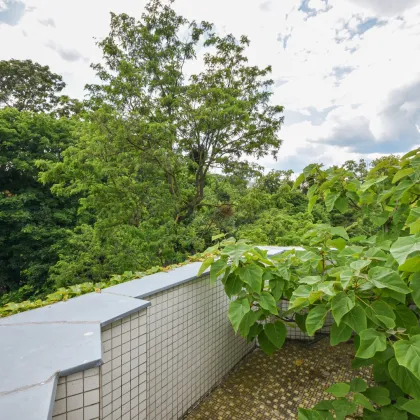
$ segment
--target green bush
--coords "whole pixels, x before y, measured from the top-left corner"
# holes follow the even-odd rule
[[[212,250],[220,249],[220,258],[211,255],[202,265],[200,273],[209,265],[212,282],[220,278],[231,301],[228,314],[234,330],[249,340],[257,338],[261,348],[269,355],[283,346],[286,336],[286,322],[293,316],[298,327],[312,336],[323,327],[327,315],[331,313],[335,323],[331,326],[330,341],[333,346],[348,340],[354,334],[356,352],[353,367],[372,366],[376,386],[372,387],[359,378],[347,383],[336,383],[327,390],[335,399],[320,402],[311,410],[299,409],[300,420],[360,418],[357,413],[362,410],[364,419],[409,419],[420,418],[420,336],[419,319],[420,297],[420,209],[417,204],[420,193],[420,148],[405,155],[400,161],[382,160],[368,173],[363,183],[356,174],[345,167],[323,170],[320,165],[308,165],[296,181],[295,187],[302,185],[308,190],[309,210],[319,201],[324,201],[327,212],[338,211],[344,214],[351,209],[357,221],[347,228],[325,224],[317,225],[305,235],[308,244],[303,251],[289,251],[270,259],[266,253],[242,240],[226,240]],[[279,310],[278,302],[284,299],[289,301],[288,310]],[[354,235],[360,228],[370,235]]]

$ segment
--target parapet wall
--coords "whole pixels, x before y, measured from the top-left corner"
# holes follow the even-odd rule
[[[245,356],[255,347],[255,343],[248,343],[233,331],[227,316],[229,301],[220,282],[211,285],[207,274],[196,278],[201,263],[193,263],[166,273],[159,273],[105,289],[100,293],[92,293],[60,303],[19,314],[0,320],[2,343],[0,350],[0,366],[2,373],[0,381],[0,417],[9,420],[129,420],[162,420],[179,419],[204,396]],[[282,252],[285,248],[266,247],[271,255]]]
[[[105,420],[142,419],[178,419],[215,386],[242,358],[254,348],[254,343],[248,344],[238,336],[234,335],[226,316],[228,303],[222,284],[211,285],[207,276],[146,297],[150,306],[102,328],[102,364],[98,367],[60,378],[55,401],[53,415],[53,420],[82,420],[101,419]]]

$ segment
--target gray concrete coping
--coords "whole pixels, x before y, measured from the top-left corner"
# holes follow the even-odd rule
[[[104,289],[99,293],[91,293],[65,301],[0,319],[0,417],[9,420],[44,420],[51,419],[58,377],[81,371],[102,364],[101,327],[148,307],[150,302],[141,299],[196,279],[201,263],[195,262],[167,272],[161,272]],[[259,247],[268,251],[268,255],[272,256],[294,248],[290,247],[267,247]]]
[[[47,306],[24,312],[5,318],[0,318],[0,325],[28,325],[40,323],[60,323],[93,322],[104,326],[149,306],[149,302],[137,299],[127,296],[119,296],[105,292],[109,289],[105,289],[98,293],[90,293],[61,302],[55,303]]]

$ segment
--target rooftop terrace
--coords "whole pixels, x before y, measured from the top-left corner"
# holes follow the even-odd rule
[[[193,263],[168,272],[162,272],[59,303],[0,319],[1,342],[0,353],[0,412],[3,420],[64,420],[173,419],[182,418],[207,395],[248,355],[226,382],[189,414],[189,418],[239,418],[243,410],[253,413],[251,418],[293,418],[292,414],[299,404],[309,405],[322,394],[326,382],[335,380],[337,375],[352,375],[344,363],[331,361],[341,357],[350,360],[350,347],[341,346],[327,351],[322,343],[309,347],[296,343],[290,343],[272,359],[266,357],[250,343],[235,335],[227,318],[228,300],[221,284],[210,285],[207,273],[197,279],[200,263]],[[286,247],[262,247],[272,255],[283,252]],[[290,331],[289,337],[297,337],[295,332]]]

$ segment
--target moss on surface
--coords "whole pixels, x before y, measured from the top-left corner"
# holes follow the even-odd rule
[[[272,356],[267,356],[258,348],[252,353],[230,374],[222,384],[185,417],[186,420],[235,420],[252,419],[259,420],[296,419],[299,407],[310,408],[319,401],[332,397],[324,391],[335,382],[349,381],[354,377],[359,376],[371,381],[371,374],[370,369],[365,367],[359,370],[350,369],[354,353],[353,343],[344,343],[334,347],[330,347],[328,337],[308,347],[306,343],[295,341],[288,341],[282,350],[278,351]]]

